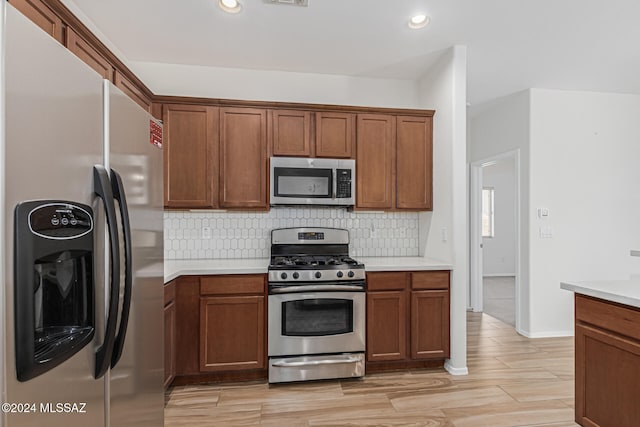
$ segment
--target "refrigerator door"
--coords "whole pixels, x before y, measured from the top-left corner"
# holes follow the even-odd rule
[[[77,58],[7,3],[4,39],[5,79],[3,90],[6,108],[5,161],[4,177],[6,184],[3,208],[5,240],[1,242],[5,268],[2,274],[5,297],[2,316],[5,344],[3,369],[5,392],[3,403],[32,403],[28,413],[3,412],[4,427],[53,426],[104,426],[104,380],[94,380],[95,349],[102,343],[104,328],[104,225],[104,212],[100,202],[92,196],[92,165],[103,163],[101,78]],[[19,202],[45,199],[69,201],[92,208],[94,223],[93,279],[96,300],[94,314],[95,336],[86,346],[56,367],[25,381],[19,381],[16,374],[14,307],[14,209]],[[57,268],[52,261],[48,266],[48,276],[59,276],[66,270]],[[42,307],[41,313],[48,312]]]
[[[164,390],[163,336],[163,287],[164,283],[163,256],[163,158],[161,149],[150,143],[150,124],[151,116],[111,83],[104,81],[108,115],[107,139],[109,148],[109,167],[121,177],[127,204],[130,223],[132,263],[131,267],[132,291],[128,323],[120,357],[111,371],[109,416],[111,427],[142,426],[155,427],[163,425]],[[124,266],[125,248],[123,235],[121,252]],[[124,276],[121,300],[125,299]],[[119,351],[115,348],[116,360]]]

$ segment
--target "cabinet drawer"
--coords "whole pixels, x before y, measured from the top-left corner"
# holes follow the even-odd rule
[[[576,321],[586,323],[636,339],[640,341],[640,310],[630,308],[610,302],[602,301],[592,298],[583,296],[576,294],[575,299],[575,303]]]
[[[176,294],[175,281],[172,281],[165,285],[164,286],[164,305],[165,307],[169,304],[175,300]]]
[[[409,277],[409,273],[405,272],[375,272],[366,274],[367,288],[368,291],[393,290],[402,290],[406,289]]]
[[[265,287],[265,275],[223,275],[217,276],[202,277],[200,283],[200,295],[227,295],[250,294],[263,294]]]
[[[448,289],[450,281],[450,271],[424,271],[422,272],[411,272],[411,283],[412,289]]]

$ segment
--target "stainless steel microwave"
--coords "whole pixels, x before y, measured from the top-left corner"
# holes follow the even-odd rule
[[[355,201],[355,160],[347,159],[329,159],[286,157],[270,157],[270,205],[316,205],[353,206]]]

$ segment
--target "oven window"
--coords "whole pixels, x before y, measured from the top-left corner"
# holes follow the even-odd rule
[[[316,198],[331,198],[333,190],[333,169],[327,169],[287,168],[274,168],[274,195],[278,197],[293,197]]]
[[[319,336],[343,334],[353,332],[353,300],[343,299],[313,298],[315,299],[308,299],[291,301],[282,303],[282,335],[287,336]]]

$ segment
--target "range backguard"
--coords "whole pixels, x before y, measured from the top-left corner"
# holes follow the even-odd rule
[[[22,202],[15,207],[14,257],[15,261],[14,297],[16,370],[18,380],[26,381],[44,373],[68,359],[91,341],[94,334],[94,276],[93,272],[94,228],[92,209],[88,206],[73,202],[50,200]]]

